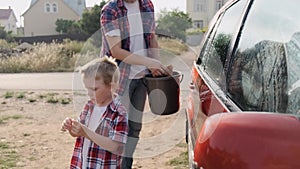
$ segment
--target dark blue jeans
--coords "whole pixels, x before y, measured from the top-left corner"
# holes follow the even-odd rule
[[[121,96],[120,95],[122,104],[126,107],[128,114],[128,121],[129,127],[127,143],[125,145],[124,157],[122,159],[121,169],[130,169],[132,168],[133,158],[133,154],[139,139],[139,135],[142,127],[142,120],[145,103],[146,98],[147,94],[147,90],[144,84],[142,79],[133,79],[128,81],[125,92],[124,92],[123,96]]]

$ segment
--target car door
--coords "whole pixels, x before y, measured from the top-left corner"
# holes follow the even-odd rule
[[[224,67],[221,71],[212,65],[223,65],[222,59],[209,61],[210,57],[205,58],[214,44],[218,30],[207,42],[212,41],[208,47],[208,52],[204,51],[197,70],[202,81],[208,88],[212,95],[224,104],[229,111],[241,110],[239,112],[221,113],[208,112],[207,117],[196,140],[194,150],[194,160],[198,167],[209,169],[255,169],[269,169],[280,168],[291,169],[300,168],[299,158],[300,152],[300,124],[299,120],[300,104],[299,100],[300,92],[300,34],[299,9],[300,1],[288,0],[284,1],[276,0],[251,0],[245,9],[241,24],[237,26],[239,31],[231,40]],[[223,18],[215,29],[219,29]],[[217,49],[211,53],[221,53]],[[208,64],[213,62],[210,69]],[[225,81],[222,74],[225,74]]]
[[[193,67],[192,74],[192,81],[190,87],[191,91],[188,98],[188,105],[187,112],[189,140],[190,158],[193,158],[193,148],[196,143],[198,137],[204,121],[205,121],[206,117],[218,113],[232,111],[239,111],[238,107],[228,101],[225,94],[226,86],[226,80],[225,75],[227,58],[230,54],[232,45],[235,41],[239,27],[243,19],[243,16],[248,0],[242,0],[240,1],[234,1],[233,3],[229,4],[221,11],[217,14],[211,24],[211,28],[207,33],[204,38],[199,56]]]

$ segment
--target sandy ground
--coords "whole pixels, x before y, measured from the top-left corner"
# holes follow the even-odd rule
[[[16,98],[22,91],[15,91],[13,98],[4,98],[8,91],[0,91],[0,101],[1,105],[0,110],[0,134],[0,143],[8,145],[10,149],[1,154],[3,159],[3,154],[15,151],[17,155],[17,164],[16,168],[34,168],[38,169],[45,168],[68,168],[69,163],[75,139],[65,133],[59,131],[61,123],[65,117],[71,117],[76,118],[77,114],[74,108],[72,100],[69,104],[61,104],[62,99],[68,100],[68,98],[78,100],[80,96],[74,97],[73,92],[53,91],[28,91],[24,93],[25,98]],[[166,169],[175,167],[170,165],[169,161],[179,156],[180,153],[186,151],[186,146],[181,135],[177,135],[177,140],[171,140],[166,136],[162,136],[174,144],[170,146],[163,143],[159,143],[161,138],[155,142],[158,144],[145,143],[137,148],[138,155],[135,159],[133,168],[144,168],[151,169],[162,168]],[[149,119],[145,123],[141,135],[142,139],[146,140],[161,134],[167,130],[181,116],[182,112],[167,116],[155,116],[151,113],[146,111],[144,120]],[[57,103],[48,103],[48,95],[53,95],[60,101]],[[35,98],[36,102],[29,102]],[[171,147],[166,149],[166,145]]]

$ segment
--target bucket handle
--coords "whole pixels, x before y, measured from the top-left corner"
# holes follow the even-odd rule
[[[180,84],[183,80],[184,76],[184,74],[181,74]]]
[[[145,87],[147,87],[146,80],[144,76],[142,79],[142,82]]]
[[[142,80],[142,83],[145,84],[143,85],[147,87],[147,82],[146,84],[145,76]],[[180,74],[181,77],[179,83],[181,83],[183,81],[184,75],[185,74]]]

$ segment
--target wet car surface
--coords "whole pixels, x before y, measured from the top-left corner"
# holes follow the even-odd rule
[[[300,14],[300,1],[292,0],[283,1],[275,0],[234,0],[227,3],[216,15],[212,21],[201,43],[199,57],[195,60],[192,71],[192,81],[190,85],[190,93],[188,97],[187,114],[187,139],[189,146],[190,168],[217,169],[273,169],[278,168],[291,169],[300,168],[300,163],[297,158],[300,154],[300,123],[299,119],[300,111],[300,24],[299,20]]]

